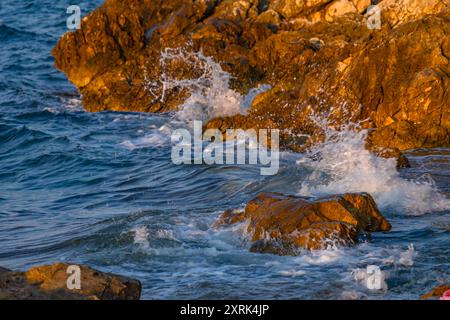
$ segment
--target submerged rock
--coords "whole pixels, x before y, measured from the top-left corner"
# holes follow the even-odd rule
[[[212,120],[209,126],[226,123],[229,128],[281,128],[281,146],[296,151],[321,139],[321,131],[311,119],[312,112],[329,118],[334,126],[365,120],[364,128],[372,129],[369,139],[372,146],[403,150],[412,148],[450,146],[450,95],[448,91],[450,84],[450,11],[446,0],[388,0],[376,1],[380,12],[380,29],[369,27],[368,20],[375,10],[368,10],[372,1],[360,0],[223,0],[163,0],[109,0],[83,20],[80,30],[64,35],[53,50],[56,66],[66,73],[82,94],[85,107],[90,111],[113,110],[161,112],[177,109],[190,94],[189,89],[173,83],[163,83],[168,78],[182,80],[199,79],[203,74],[196,61],[174,57],[162,64],[160,60],[161,54],[168,48],[182,48],[186,51],[201,52],[219,62],[222,68],[233,75],[231,83],[234,89],[242,93],[260,84],[270,84],[272,89],[257,96],[247,114]]]
[[[312,200],[304,198],[273,193],[262,193],[248,203],[244,211],[228,210],[217,220],[216,227],[247,221],[248,225],[246,231],[251,235],[252,245],[249,251],[288,255],[295,254],[298,249],[325,249],[329,244],[350,245],[356,243],[359,233],[364,232],[389,231],[391,227],[390,223],[382,216],[371,196],[365,193],[334,195]]]
[[[65,300],[136,300],[140,299],[141,289],[141,285],[139,281],[126,277],[109,273],[102,272],[83,265],[79,265],[80,271],[80,289],[68,289],[67,282],[70,275],[68,268],[71,264],[61,263],[54,263],[56,264],[34,267],[25,272],[16,272],[4,268],[0,268],[0,300],[46,300],[50,299]]]

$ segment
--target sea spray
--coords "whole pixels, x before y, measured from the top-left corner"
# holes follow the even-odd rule
[[[365,147],[368,130],[363,130],[355,124],[350,124],[338,129],[334,128],[327,119],[313,116],[315,122],[324,133],[325,138],[299,159],[296,163],[312,171],[303,182],[298,193],[304,196],[319,196],[329,194],[356,192],[366,192],[372,195],[381,209],[413,215],[421,215],[428,212],[450,210],[450,202],[446,197],[439,193],[432,178],[426,175],[414,180],[403,179],[396,167],[396,159],[387,159],[379,157],[366,149]]]
[[[147,92],[157,100],[165,102],[168,92],[176,88],[179,92],[188,91],[189,95],[179,108],[179,110],[176,114],[174,120],[182,122],[188,125],[192,125],[193,121],[207,121],[213,118],[219,117],[230,116],[238,114],[245,114],[248,108],[256,95],[269,89],[269,85],[262,85],[252,89],[244,96],[230,88],[231,75],[227,72],[211,57],[206,56],[201,52],[194,52],[190,47],[183,47],[181,48],[167,48],[161,52],[159,64],[160,62],[161,75],[158,81],[150,81],[144,69],[144,74]],[[189,77],[181,79],[170,73],[170,65],[176,62],[185,65],[195,71],[191,78]]]
[[[145,249],[149,247],[149,244],[148,239],[150,234],[148,228],[145,226],[139,226],[134,228],[130,231],[132,231],[134,235],[133,240],[135,244],[139,245],[143,248]]]
[[[408,180],[401,177],[396,167],[396,160],[379,157],[364,148],[368,132],[353,124],[337,127],[328,120],[332,116],[320,116],[312,115],[311,118],[324,133],[325,139],[302,156],[298,163],[312,172],[302,183],[299,191],[299,195],[312,196],[350,192],[368,192],[373,196],[381,209],[414,215],[419,215],[434,211],[442,211],[450,209],[450,203],[447,198],[439,193],[431,176],[424,175],[414,180]],[[154,134],[169,134],[178,128],[192,128],[194,121],[207,121],[215,117],[245,114],[253,99],[259,93],[268,90],[269,86],[264,85],[250,91],[247,96],[243,96],[229,87],[231,77],[213,58],[205,56],[202,52],[194,52],[188,48],[168,48],[161,52],[160,63],[162,74],[157,83],[147,81],[147,89],[157,99],[164,101],[168,90],[175,88],[188,90],[190,94],[182,104],[169,123]],[[195,78],[178,79],[169,72],[168,67],[173,60],[182,62],[197,70]]]

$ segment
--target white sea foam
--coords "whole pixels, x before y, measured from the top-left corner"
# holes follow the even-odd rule
[[[336,131],[325,117],[315,117],[316,122],[326,135],[325,141],[320,143],[297,162],[303,166],[309,168],[312,172],[302,184],[299,191],[299,195],[312,196],[350,192],[368,192],[373,196],[381,209],[414,215],[420,215],[428,212],[450,210],[450,201],[438,192],[434,182],[430,176],[425,175],[415,180],[408,180],[401,177],[396,167],[396,160],[381,158],[366,150],[365,145],[368,130],[356,130],[350,126]],[[161,53],[160,62],[162,73],[161,79],[156,82],[147,81],[147,90],[156,98],[164,102],[168,90],[175,88],[188,90],[190,94],[171,121],[160,128],[157,133],[153,132],[151,136],[140,141],[123,142],[125,147],[133,148],[154,144],[167,143],[161,136],[170,134],[175,128],[192,126],[194,120],[206,121],[215,117],[245,114],[252,101],[257,94],[270,89],[265,85],[251,90],[245,97],[229,87],[231,75],[222,70],[221,66],[211,58],[187,48],[169,49]],[[198,71],[196,77],[179,79],[169,73],[168,66],[175,61],[187,64]]]
[[[309,265],[321,265],[334,263],[343,258],[344,256],[344,251],[337,247],[331,247],[324,250],[317,250],[306,253],[296,258],[296,262]]]
[[[306,274],[306,272],[302,270],[297,270],[291,269],[289,270],[284,270],[279,272],[280,275],[285,276],[295,277],[302,276]]]
[[[81,98],[68,98],[65,105],[68,109],[78,111],[85,111],[82,104]]]
[[[82,104],[82,102],[81,98],[60,97],[61,103],[61,105],[59,105],[52,107],[46,107],[41,110],[46,111],[54,114],[58,114],[66,112],[85,112],[85,110]]]
[[[151,133],[149,139],[141,138],[141,141],[125,141],[121,144],[130,149],[145,147],[154,144],[159,145],[171,143],[167,139],[176,128],[193,128],[194,121],[201,121],[205,123],[210,119],[246,113],[256,95],[270,89],[270,85],[261,85],[250,90],[247,95],[242,95],[230,87],[231,75],[223,70],[219,63],[215,62],[213,58],[205,56],[202,52],[193,52],[191,48],[167,48],[161,53],[159,62],[162,76],[156,81],[151,81],[147,76],[146,70],[144,70],[146,90],[158,101],[165,102],[169,91],[175,88],[180,92],[186,91],[190,94],[180,106],[178,110],[168,122],[159,128],[151,128]],[[173,63],[187,66],[195,70],[196,75],[191,78],[180,78],[172,74],[170,67]]]
[[[165,135],[157,133],[152,133],[142,137],[132,140],[125,140],[119,144],[130,150],[133,150],[139,148],[143,148],[152,146],[155,147],[161,147],[167,145],[170,141],[169,137]]]
[[[140,227],[133,228],[132,231],[134,234],[134,243],[142,246],[146,248],[150,246],[149,245],[148,239],[150,234],[148,228],[145,226],[138,226]]]
[[[176,240],[173,230],[165,229],[157,229],[155,233],[155,237],[161,239]]]
[[[390,250],[391,255],[386,258],[382,260],[382,263],[386,265],[393,265],[405,267],[410,267],[414,265],[414,260],[417,255],[417,253],[415,249],[413,244],[410,244],[405,252],[400,250],[402,249],[396,248]]]
[[[244,96],[230,88],[231,75],[223,70],[221,66],[211,57],[206,56],[201,52],[193,52],[191,48],[166,48],[161,54],[160,59],[161,77],[156,81],[151,81],[146,77],[145,81],[147,90],[155,99],[164,102],[169,91],[176,88],[181,92],[186,89],[189,93],[189,96],[180,107],[175,116],[175,121],[191,125],[193,121],[207,121],[213,118],[218,117],[230,116],[238,114],[245,114],[256,95],[269,89],[269,85],[262,85],[252,89]],[[170,73],[169,66],[175,62],[186,65],[197,71],[195,77],[180,79]]]
[[[134,143],[129,140],[126,140],[122,142],[121,141],[120,145],[130,150],[133,150],[137,148],[137,147]]]
[[[416,254],[413,244],[410,244],[407,251],[401,253],[400,256],[399,261],[398,261],[400,265],[407,266],[413,266],[414,264],[414,258]]]
[[[357,130],[349,126],[338,131],[324,121],[321,126],[326,136],[324,142],[318,144],[298,161],[299,164],[313,171],[302,184],[299,191],[299,195],[310,196],[351,192],[367,192],[373,196],[381,209],[387,209],[400,213],[406,213],[412,215],[420,215],[428,212],[450,210],[450,201],[443,195],[439,193],[432,178],[425,175],[416,180],[408,180],[401,177],[396,167],[396,160],[378,157],[364,148],[368,131],[364,130]]]

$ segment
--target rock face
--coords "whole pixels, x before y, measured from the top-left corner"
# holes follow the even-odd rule
[[[295,254],[299,248],[312,249],[325,249],[329,244],[350,245],[356,243],[358,235],[362,232],[389,231],[392,227],[389,223],[381,214],[371,196],[365,193],[330,196],[314,200],[279,194],[272,194],[262,193],[248,203],[244,211],[228,210],[217,220],[216,227],[233,224],[244,221],[248,222],[247,232],[251,235],[252,245],[250,250],[254,252],[274,253],[281,255],[288,255]]]
[[[139,300],[141,292],[141,285],[139,281],[125,277],[108,273],[104,273],[91,268],[87,266],[80,265],[81,277],[81,290],[74,289],[70,291],[67,287],[67,281],[70,274],[66,273],[70,264],[56,263],[56,264],[34,267],[25,272],[15,272],[4,268],[0,268],[0,300],[74,300]]]
[[[242,94],[260,84],[269,84],[273,88],[257,96],[247,114],[212,120],[207,127],[224,128],[281,128],[281,146],[297,151],[302,150],[322,137],[321,130],[310,118],[312,112],[328,117],[331,123],[337,127],[350,122],[364,121],[362,126],[372,130],[368,140],[368,147],[403,149],[450,145],[450,12],[448,0],[377,0],[378,9],[369,8],[371,1],[365,0],[129,0],[109,0],[83,20],[81,30],[64,35],[53,51],[56,64],[81,91],[86,109],[90,111],[111,110],[162,112],[176,109],[189,95],[189,89],[176,85],[165,86],[163,79],[168,76],[174,79],[199,79],[202,73],[191,60],[174,58],[161,64],[161,53],[168,48],[182,48],[186,51],[200,51],[220,63],[223,69],[233,75],[231,86]],[[305,135],[312,137],[305,141]]]
[[[441,285],[436,287],[431,291],[428,293],[421,296],[420,299],[424,300],[429,299],[438,299],[442,297],[444,293],[450,290],[450,284],[446,284],[448,285]]]

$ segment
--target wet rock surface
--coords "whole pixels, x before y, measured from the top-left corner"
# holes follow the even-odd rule
[[[450,290],[450,284],[445,284],[447,285],[441,285],[436,287],[428,293],[421,296],[420,299],[424,300],[431,299],[438,299],[442,297],[444,293]]]
[[[385,0],[378,3],[381,24],[380,29],[368,27],[376,11],[370,11],[371,0],[321,0],[307,1],[281,0],[200,0],[171,0],[165,1],[109,0],[83,20],[81,30],[64,35],[53,51],[57,67],[66,73],[82,94],[85,107],[90,111],[115,110],[161,112],[177,109],[189,95],[189,90],[179,86],[163,86],[163,73],[174,79],[198,79],[202,74],[193,61],[174,58],[163,64],[160,60],[162,52],[169,48],[182,48],[186,51],[199,51],[219,62],[222,68],[233,75],[231,86],[242,94],[261,84],[269,84],[271,89],[258,95],[246,115],[236,115],[210,121],[208,127],[271,128],[281,129],[281,146],[299,152],[322,137],[321,131],[311,118],[312,111],[328,118],[337,127],[347,123],[363,121],[362,127],[371,130],[368,142],[371,146],[403,150],[412,148],[450,146],[450,95],[448,89],[450,85],[450,17],[448,0],[402,1]]]
[[[359,234],[380,231],[389,231],[391,227],[390,223],[382,216],[371,196],[365,193],[335,195],[312,200],[310,199],[273,193],[261,193],[247,204],[244,211],[230,210],[224,212],[216,223],[216,227],[230,225],[241,222],[249,223],[245,230],[251,237],[252,245],[249,251],[265,253],[273,253],[281,255],[294,255],[300,249],[324,249],[331,245],[351,245],[357,243]]]
[[[136,300],[140,299],[141,289],[140,281],[114,274],[101,272],[84,265],[80,265],[81,277],[80,279],[81,289],[68,289],[67,282],[70,275],[67,271],[70,264],[60,263],[54,263],[56,264],[34,267],[25,272],[16,272],[4,268],[0,268],[0,300]]]

